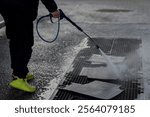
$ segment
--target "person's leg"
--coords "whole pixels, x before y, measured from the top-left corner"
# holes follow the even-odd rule
[[[32,52],[33,40],[33,23],[31,22],[26,22],[22,23],[16,22],[15,27],[14,35],[18,35],[14,38],[10,39],[10,48],[11,62],[11,66],[13,70],[13,75],[17,76],[21,78],[25,78],[27,74],[29,71],[27,67],[29,61],[31,57]]]
[[[28,17],[25,17],[24,14],[16,13],[17,12],[11,13],[13,12],[8,12],[4,10],[4,12],[2,12],[2,15],[4,18],[6,26],[6,34],[7,36],[10,40],[9,46],[10,48],[11,62],[11,66],[13,70],[13,74],[17,76],[17,79],[13,80],[9,85],[15,88],[29,92],[33,92],[36,90],[35,87],[32,86],[28,84],[26,79],[24,79],[29,71],[27,67],[27,65],[30,59],[32,53],[33,39],[33,24],[32,20],[28,20]]]
[[[10,43],[9,43],[10,48],[11,62],[11,66],[13,70],[13,75],[18,77],[14,80],[10,83],[10,87],[11,86],[15,88],[29,92],[34,92],[36,90],[34,86],[29,85],[26,79],[26,76],[29,71],[27,67],[29,61],[31,57],[32,52],[33,40],[33,25],[32,21],[30,22],[22,20],[21,19],[21,23],[20,21],[14,23],[13,21],[13,24],[15,24],[14,33],[15,37],[10,38]],[[7,30],[8,32],[10,31],[8,30]]]

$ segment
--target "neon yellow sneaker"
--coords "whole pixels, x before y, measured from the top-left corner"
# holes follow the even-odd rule
[[[27,74],[25,79],[28,81],[34,79],[34,75],[31,73],[29,73]],[[19,77],[12,74],[12,76],[14,80],[18,78]]]
[[[17,78],[17,79],[12,81],[12,82],[9,83],[10,86],[17,89],[27,92],[31,92],[31,93],[36,91],[36,89],[33,85],[32,87],[30,84],[29,85],[26,79]]]

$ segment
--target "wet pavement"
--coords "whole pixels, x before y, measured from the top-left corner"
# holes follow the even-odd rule
[[[0,16],[0,22],[4,20],[3,19],[1,15]]]
[[[150,66],[150,56],[149,52],[150,48],[149,44],[150,44],[149,38],[150,26],[149,22],[150,20],[150,15],[149,0],[131,0],[133,1],[125,0],[79,0],[74,1],[72,0],[56,0],[61,9],[72,19],[76,22],[90,35],[95,38],[104,39],[122,39],[135,40],[140,40],[141,42],[137,51],[134,51],[133,57],[124,55],[124,57],[130,58],[126,60],[125,63],[132,64],[130,67],[135,69],[129,69],[135,71],[135,75],[139,71],[141,79],[140,81],[140,87],[143,88],[143,92],[130,99],[150,99],[150,80],[149,76]],[[72,65],[74,65],[74,61],[79,53],[86,49],[89,42],[85,36],[74,28],[74,27],[64,20],[63,20],[61,24],[61,28],[59,38],[53,44],[48,44],[40,40],[35,30],[35,44],[33,48],[33,55],[29,64],[29,68],[35,75],[35,80],[30,83],[37,86],[37,92],[33,94],[25,93],[21,91],[16,90],[9,87],[7,85],[12,79],[10,75],[11,71],[10,66],[10,61],[8,45],[8,41],[5,36],[5,35],[1,33],[2,37],[0,40],[0,64],[1,68],[0,75],[0,99],[52,99],[53,95],[55,98],[55,92],[60,81],[65,80],[65,76],[68,71],[73,71]],[[47,11],[42,4],[41,6],[40,4],[39,17],[47,13]],[[94,59],[90,57],[89,61],[94,61],[94,64],[100,64],[93,52]],[[120,62],[120,59],[113,58],[115,63]],[[86,76],[85,67],[81,74]],[[95,72],[96,76],[99,77],[98,72]],[[131,44],[133,47],[137,43]],[[105,62],[102,57],[100,60]],[[133,53],[130,49],[129,53]],[[138,65],[140,66],[140,70],[138,69]],[[105,42],[104,44],[106,47],[107,45]],[[131,86],[130,84],[126,86]],[[111,48],[108,50],[111,51]],[[41,27],[41,29],[45,27]],[[126,46],[128,47],[128,43]]]
[[[4,21],[1,15],[0,16],[0,39],[4,38],[5,32],[5,28],[3,28],[5,25]]]
[[[2,16],[0,14],[0,28],[4,27],[4,22]]]

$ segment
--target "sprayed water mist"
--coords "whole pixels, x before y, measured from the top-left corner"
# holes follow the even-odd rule
[[[108,63],[115,74],[117,78],[121,78],[122,77],[120,72],[119,67],[118,69],[116,65],[115,67],[115,65],[105,53],[99,48],[99,50],[104,58],[105,58]]]

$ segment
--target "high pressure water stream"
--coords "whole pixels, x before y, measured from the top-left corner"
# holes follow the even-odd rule
[[[109,56],[108,56],[103,52],[99,46],[94,40],[93,38],[92,38],[86,33],[82,30],[81,32],[82,32],[87,36],[89,40],[91,40],[96,47],[100,52],[101,55],[106,59],[107,63],[111,68],[114,73],[115,73],[116,77],[120,79],[121,78],[121,74],[119,70],[119,68],[117,68],[117,66],[110,60]]]
[[[104,58],[106,59],[107,63],[111,68],[117,77],[117,78],[121,78],[121,74],[119,70],[116,65],[112,62],[108,56],[99,48],[99,50]]]

